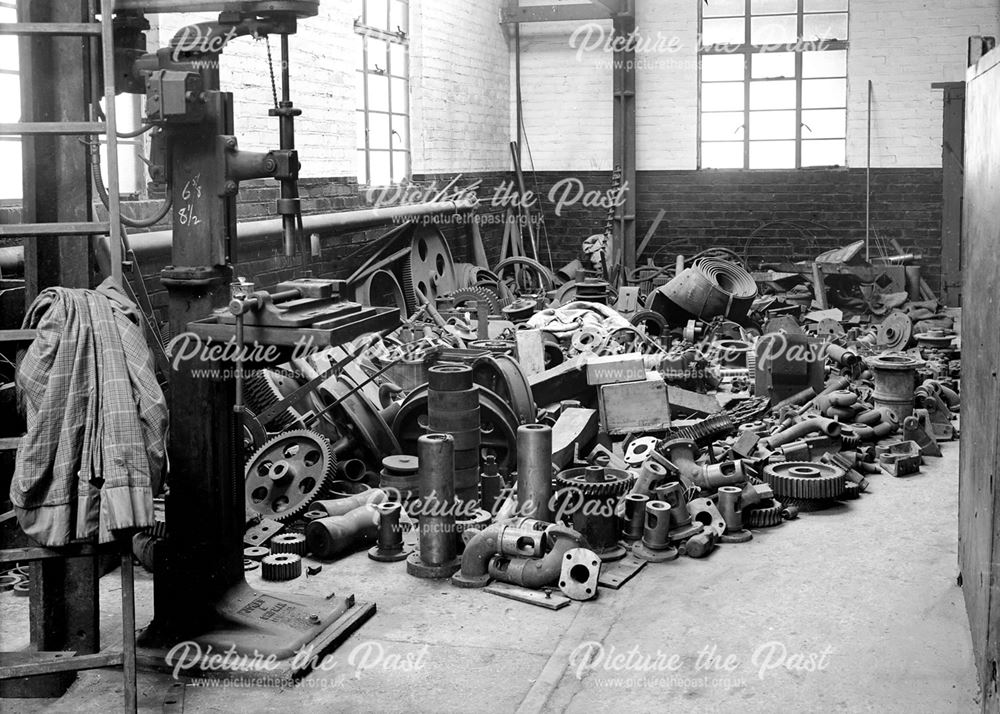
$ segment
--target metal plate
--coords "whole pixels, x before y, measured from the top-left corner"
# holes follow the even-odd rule
[[[521,602],[538,606],[553,610],[558,610],[570,605],[572,601],[560,593],[530,590],[511,584],[497,582],[485,587],[485,591],[503,597]]]
[[[616,562],[604,563],[599,576],[598,582],[600,586],[616,590],[620,588],[646,566],[647,561],[641,559],[632,554],[628,554],[625,558]]]

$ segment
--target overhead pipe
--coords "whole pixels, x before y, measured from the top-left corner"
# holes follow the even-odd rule
[[[478,207],[478,199],[472,194],[451,200],[306,215],[302,216],[303,234],[340,235],[414,219],[469,213]],[[130,246],[139,264],[170,264],[173,235],[172,228],[144,233],[133,233],[129,235]],[[239,250],[244,253],[262,249],[272,242],[275,248],[283,235],[282,219],[278,218],[237,223],[237,238]],[[24,275],[24,259],[23,246],[0,248],[0,274],[5,276]],[[108,236],[99,236],[93,241],[101,271],[106,273],[110,262],[110,247]]]

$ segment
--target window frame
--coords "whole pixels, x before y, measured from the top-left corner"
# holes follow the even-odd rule
[[[702,137],[705,114],[726,113],[726,110],[705,110],[703,104],[705,81],[703,75],[703,58],[707,56],[743,56],[743,106],[743,136],[739,141],[743,146],[743,166],[732,170],[795,170],[823,167],[818,165],[802,166],[803,138],[803,112],[808,111],[841,110],[845,112],[843,139],[845,143],[844,167],[847,167],[847,115],[849,92],[849,80],[848,73],[850,40],[808,40],[803,38],[806,17],[812,15],[845,15],[850,26],[850,0],[847,0],[847,9],[840,11],[805,11],[805,0],[796,0],[796,43],[792,49],[784,49],[789,43],[780,46],[782,52],[793,52],[795,64],[795,137],[795,166],[781,169],[751,168],[751,147],[755,144],[771,142],[789,142],[792,138],[770,139],[751,139],[751,116],[764,111],[791,111],[791,109],[751,110],[751,90],[754,82],[771,81],[790,81],[789,77],[753,79],[753,57],[777,52],[766,48],[776,46],[752,44],[753,18],[792,17],[792,13],[752,14],[752,0],[744,0],[744,14],[739,16],[725,15],[705,17],[703,0],[696,0],[699,5],[697,164],[698,170],[713,170],[703,166],[704,144],[738,143],[715,139],[706,140]],[[843,51],[846,55],[844,74],[820,79],[843,79],[845,84],[843,106],[803,107],[803,63],[805,51]],[[702,45],[705,19],[741,19],[744,24],[743,42],[737,45],[727,44]],[[841,140],[840,136],[829,140]],[[718,80],[735,82],[738,80]]]
[[[384,23],[377,24],[368,17],[369,2],[361,1],[361,15],[354,19],[354,32],[362,42],[361,67],[356,68],[356,75],[362,84],[361,95],[364,106],[355,108],[358,121],[363,122],[364,146],[356,147],[357,152],[363,153],[365,176],[357,175],[359,185],[367,187],[383,185],[372,183],[372,154],[388,154],[389,185],[397,185],[406,181],[411,174],[412,162],[412,138],[410,132],[411,110],[409,92],[410,87],[409,26],[410,0],[383,0],[387,15]],[[386,109],[371,110],[369,75],[386,77]],[[388,121],[388,148],[372,148],[372,115],[385,116]],[[386,43],[386,68],[380,72],[369,69],[369,39]],[[386,31],[382,26],[388,27],[393,15],[393,3],[404,8],[407,28],[398,27],[396,32]],[[403,107],[394,107],[392,83],[394,79],[403,81]],[[403,48],[402,55],[403,68],[399,69],[393,66],[391,45],[397,45]],[[401,174],[397,176],[395,154],[404,154],[404,160]],[[394,147],[394,137],[400,137],[400,142],[405,134],[406,139],[401,149]]]

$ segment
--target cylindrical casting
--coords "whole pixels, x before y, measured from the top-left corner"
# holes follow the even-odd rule
[[[517,480],[518,512],[520,516],[546,521],[552,521],[552,501],[553,497],[552,478],[552,431],[550,427],[538,423],[517,427]]]
[[[465,365],[442,364],[431,367],[428,371],[428,427],[430,431],[452,435],[454,442],[454,469],[455,489],[458,500],[474,508],[479,506],[479,484],[481,433],[479,398],[478,388],[474,385],[472,368]]]
[[[670,544],[669,534],[671,522],[670,516],[671,506],[663,501],[649,501],[645,507],[645,522],[642,537],[642,544],[651,550],[665,550]]]
[[[914,403],[914,391],[916,384],[916,369],[922,363],[906,354],[886,354],[868,359],[868,364],[874,373],[875,387],[873,397],[876,407],[886,409],[892,412],[899,422],[913,413]]]
[[[647,459],[640,467],[639,474],[635,484],[632,489],[632,494],[640,494],[650,496],[656,486],[667,478],[667,472],[664,466],[657,462],[651,459]]]
[[[623,497],[624,508],[623,523],[623,537],[627,540],[634,541],[642,538],[645,520],[645,508],[650,499],[648,495],[637,493],[630,493]]]
[[[418,515],[419,551],[407,558],[407,570],[412,575],[425,578],[447,578],[461,566],[457,555],[454,470],[454,440],[449,434],[435,434],[420,436],[418,440],[418,451],[421,497]]]
[[[729,486],[723,486],[718,491],[718,502],[719,510],[725,520],[727,532],[731,531],[735,532],[743,529],[743,525],[741,499],[742,490],[738,488]]]
[[[316,510],[322,509],[330,516],[338,516],[346,514],[366,504],[378,504],[387,500],[387,494],[379,489],[371,489],[352,496],[339,499],[314,501],[310,508]]]
[[[345,514],[314,520],[307,525],[305,532],[309,551],[316,557],[322,559],[331,559],[357,547],[374,541],[378,534],[377,516],[374,505],[363,505]]]

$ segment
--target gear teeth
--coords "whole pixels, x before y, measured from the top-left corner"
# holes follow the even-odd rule
[[[573,468],[562,471],[556,478],[559,488],[573,488],[579,491],[582,495],[590,497],[612,497],[624,495],[633,485],[635,478],[628,471],[610,468],[605,469],[605,482],[594,483],[586,481],[586,468]]]
[[[271,554],[284,553],[291,553],[299,556],[303,556],[307,554],[307,543],[305,535],[300,533],[284,533],[273,536],[269,542],[270,550]]]
[[[831,507],[838,502],[834,499],[799,499],[786,497],[782,502],[785,510],[791,507],[795,508],[799,512],[813,512],[825,510]]]
[[[254,415],[262,413],[282,399],[282,395],[265,370],[256,370],[246,375],[244,386],[245,395],[249,409]],[[304,428],[305,424],[299,415],[292,409],[287,409],[272,420],[270,424],[272,431],[283,431],[294,428]]]
[[[261,573],[263,580],[275,582],[288,581],[300,577],[302,570],[302,563],[301,556],[291,553],[278,553],[265,556],[261,561]]]
[[[246,503],[249,511],[280,522],[294,518],[307,510],[309,504],[321,495],[334,478],[337,462],[328,439],[319,433],[308,430],[293,430],[277,435],[267,442],[247,461],[245,476]],[[284,478],[276,480],[271,477],[270,464],[282,460],[312,459],[314,450],[318,456],[315,462],[294,464],[299,468]],[[300,449],[290,456],[286,456],[285,449],[293,444]],[[301,448],[310,446],[315,448],[300,455]]]
[[[496,293],[488,288],[476,286],[474,287],[462,288],[454,291],[447,296],[457,303],[467,302],[471,301],[484,302],[489,305],[489,315],[499,315],[501,310],[500,300]]]
[[[754,507],[743,512],[744,525],[753,528],[758,528],[771,527],[779,525],[783,522],[782,511],[785,507],[782,502],[773,499],[769,499],[759,505]],[[772,505],[764,505],[769,502]]]
[[[776,496],[799,500],[827,500],[839,498],[844,490],[846,480],[844,470],[826,464],[810,462],[784,462],[768,465],[764,470],[764,478],[772,487]]]
[[[690,426],[672,429],[668,431],[664,438],[664,443],[676,439],[683,439],[694,441],[697,445],[704,447],[715,441],[725,437],[732,433],[736,428],[728,414],[720,414],[705,419],[698,423]]]

